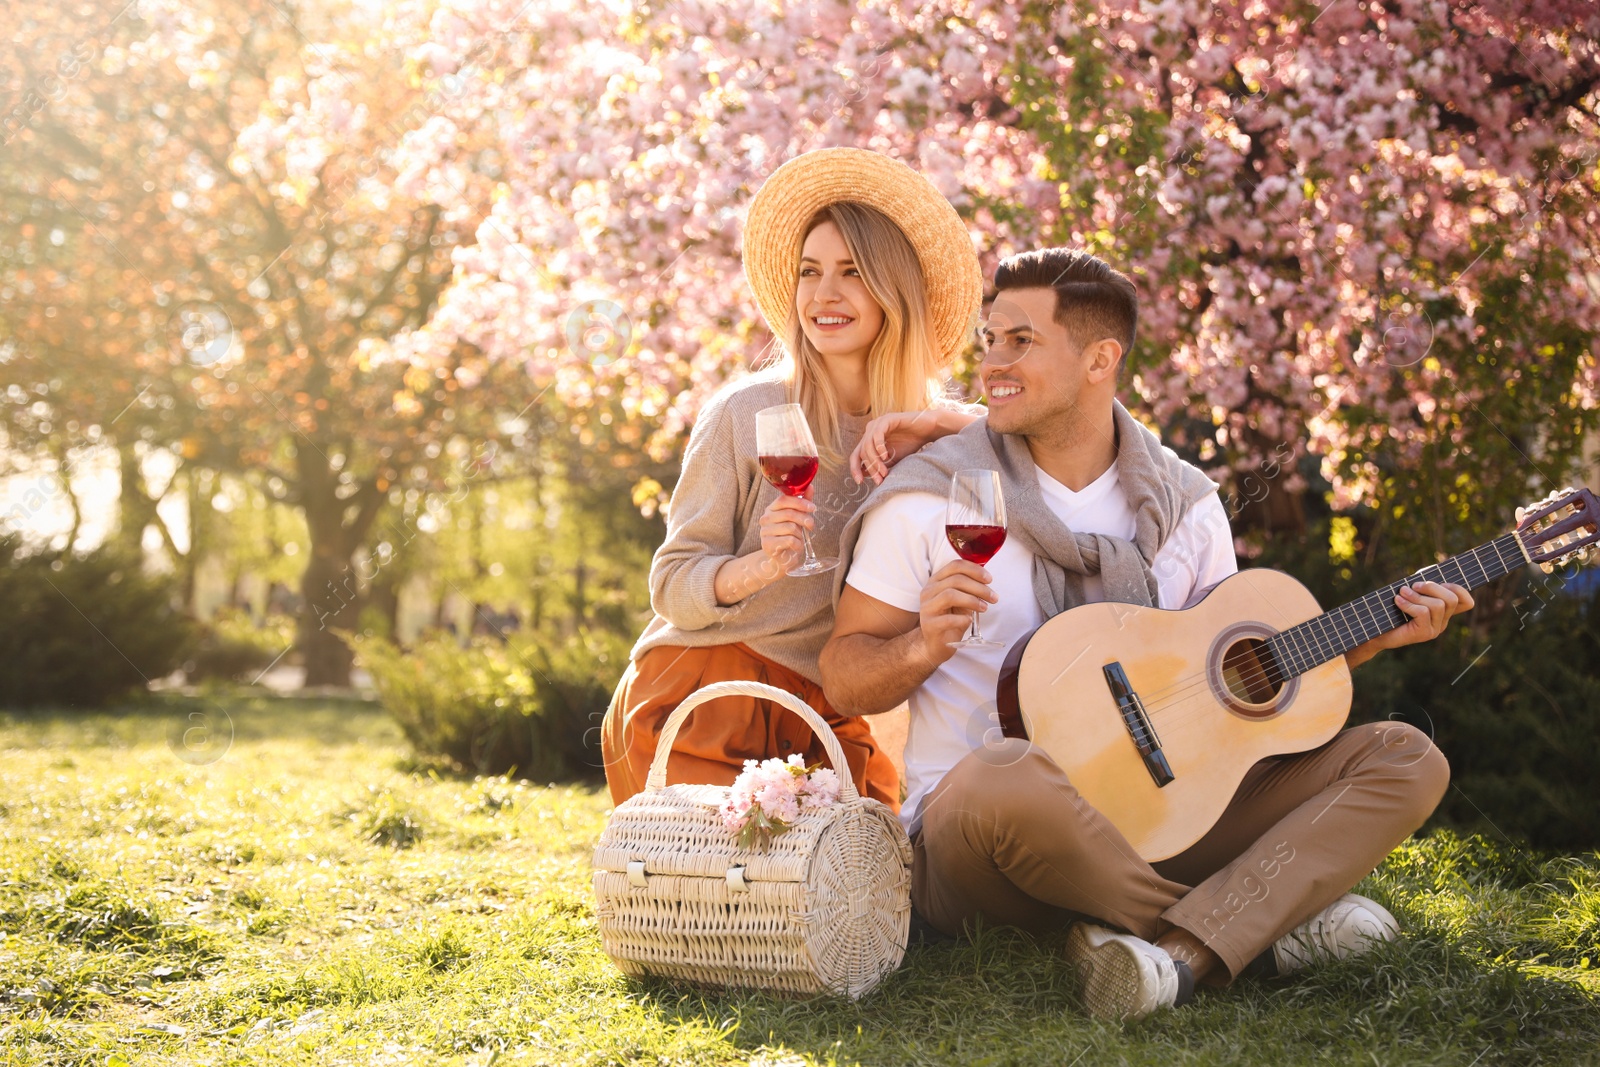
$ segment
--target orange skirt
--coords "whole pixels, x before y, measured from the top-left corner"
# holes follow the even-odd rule
[[[665,720],[692,693],[714,682],[733,680],[765,682],[801,697],[830,724],[843,750],[857,790],[899,811],[899,775],[891,760],[878,746],[865,719],[835,714],[818,684],[738,643],[707,647],[656,647],[630,664],[619,683],[603,723],[601,739],[607,782],[615,805],[643,790]],[[797,715],[766,700],[740,696],[720,698],[694,711],[680,729],[668,761],[668,781],[731,786],[747,759],[784,758],[799,751],[808,763],[828,763],[822,743]]]

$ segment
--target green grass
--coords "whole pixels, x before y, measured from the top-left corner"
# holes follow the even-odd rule
[[[232,732],[215,704],[173,698],[118,715],[0,716],[0,1061],[15,1065],[684,1064],[1358,1064],[1597,1063],[1600,1051],[1600,857],[1533,857],[1508,845],[1438,833],[1407,844],[1361,887],[1399,915],[1405,936],[1365,957],[1284,980],[1206,992],[1184,1011],[1120,1027],[1083,1018],[1059,944],[991,930],[969,943],[913,947],[901,969],[864,1002],[802,1001],[623,980],[600,951],[590,902],[587,858],[609,808],[603,790],[493,779],[461,780],[416,770],[391,722],[371,705],[241,697],[224,701]]]

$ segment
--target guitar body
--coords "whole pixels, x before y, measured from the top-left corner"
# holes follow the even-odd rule
[[[1310,750],[1332,739],[1347,720],[1351,698],[1350,674],[1342,655],[1281,683],[1263,672],[1256,643],[1323,613],[1312,594],[1293,578],[1271,569],[1244,570],[1222,582],[1194,607],[1179,612],[1110,602],[1081,606],[1053,617],[1011,651],[1000,684],[1001,724],[1008,734],[1031,737],[1064,771],[1082,797],[1106,816],[1147,862],[1172,857],[1196,842],[1217,822],[1249,768],[1264,757]],[[1113,694],[1104,667],[1118,662],[1142,704],[1173,778],[1158,788]]]

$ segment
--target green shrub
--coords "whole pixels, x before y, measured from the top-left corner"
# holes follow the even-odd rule
[[[0,627],[0,705],[14,707],[91,707],[104,705],[177,669],[194,639],[193,623],[172,607],[175,586],[171,577],[143,575],[139,561],[107,545],[81,557],[54,551],[22,555],[18,536],[0,537],[0,603],[6,610],[5,624]]]
[[[597,730],[627,659],[628,646],[617,636],[601,632],[584,632],[559,644],[544,634],[517,634],[506,645],[491,639],[476,639],[464,649],[455,638],[443,633],[428,634],[407,651],[382,638],[354,635],[348,638],[373,679],[382,704],[395,718],[418,753],[484,776],[511,773],[540,780],[596,776],[601,770]]]
[[[242,681],[253,679],[280,657],[295,640],[294,620],[286,616],[272,616],[258,624],[246,610],[224,607],[206,624],[190,658],[183,666],[189,682],[211,679]]]
[[[1453,824],[1523,839],[1542,848],[1572,850],[1600,847],[1600,789],[1595,788],[1595,741],[1600,732],[1600,604],[1560,595],[1535,615],[1541,601],[1534,599],[1507,613],[1482,640],[1455,623],[1435,642],[1383,654],[1355,673],[1357,719],[1393,718],[1410,722],[1430,734],[1451,763],[1453,785],[1435,817]]]

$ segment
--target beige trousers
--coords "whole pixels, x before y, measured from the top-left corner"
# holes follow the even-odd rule
[[[1152,940],[1176,925],[1201,939],[1223,960],[1229,982],[1273,941],[1348,891],[1426,820],[1442,798],[1449,781],[1448,762],[1425,734],[1401,722],[1350,727],[1316,750],[1255,763],[1216,825],[1187,851],[1153,864],[1143,861],[1109,821],[1081,798],[1059,766],[1025,740],[1009,739],[968,755],[942,779],[924,802],[922,828],[914,841],[913,904],[924,918],[946,934],[957,935],[974,919],[1044,932],[1085,916]]]

